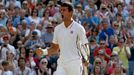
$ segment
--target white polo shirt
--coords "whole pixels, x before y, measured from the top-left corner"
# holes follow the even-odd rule
[[[59,59],[63,61],[61,62],[64,62],[71,61],[75,59],[79,59],[80,58],[79,51],[77,43],[78,41],[78,37],[83,45],[84,44],[88,43],[88,41],[86,35],[85,30],[82,25],[78,24],[77,22],[73,21],[70,25],[70,26],[66,28],[64,25],[64,23],[62,23],[59,25],[55,27],[54,34],[53,43],[58,44],[60,48],[60,57]]]

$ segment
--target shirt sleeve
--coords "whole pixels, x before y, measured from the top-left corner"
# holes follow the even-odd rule
[[[56,28],[55,28],[54,32],[53,41],[51,41],[55,44],[58,44],[58,37],[56,36],[58,36],[57,32],[58,32]]]
[[[87,36],[86,38],[86,33],[85,29],[81,26],[79,27],[78,36],[79,38],[81,43],[84,44],[88,43]]]
[[[126,49],[129,55],[131,55],[130,48],[128,47],[126,47]]]

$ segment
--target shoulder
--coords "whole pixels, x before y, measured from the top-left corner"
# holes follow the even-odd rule
[[[57,31],[55,30],[59,30],[63,28],[63,23],[64,25],[63,21],[62,23],[56,26],[54,30]]]
[[[111,52],[111,49],[109,48],[107,48],[105,49],[109,51],[110,50]]]
[[[78,27],[79,28],[83,28],[83,26],[79,23],[75,21],[73,21],[74,26]]]
[[[119,47],[115,47],[112,49],[119,49]]]
[[[75,21],[73,21],[73,29],[77,29],[76,30],[81,32],[82,31],[86,32],[85,31],[85,30],[83,26]]]
[[[32,70],[28,67],[25,67],[25,70],[30,71]]]
[[[8,47],[12,49],[14,49],[16,48],[12,45],[8,44]]]

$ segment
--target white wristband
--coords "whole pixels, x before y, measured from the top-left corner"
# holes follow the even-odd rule
[[[42,49],[44,55],[48,55],[48,49],[46,48],[47,49]]]

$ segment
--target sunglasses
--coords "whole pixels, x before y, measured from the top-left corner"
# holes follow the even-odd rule
[[[119,25],[114,25],[115,27],[119,27]]]
[[[42,64],[46,64],[48,62],[42,62]]]
[[[101,62],[95,62],[95,64],[101,64]]]
[[[33,53],[33,51],[30,51],[30,53]]]
[[[105,54],[96,54],[99,55],[103,56]]]
[[[105,45],[105,43],[100,43],[100,45]]]

